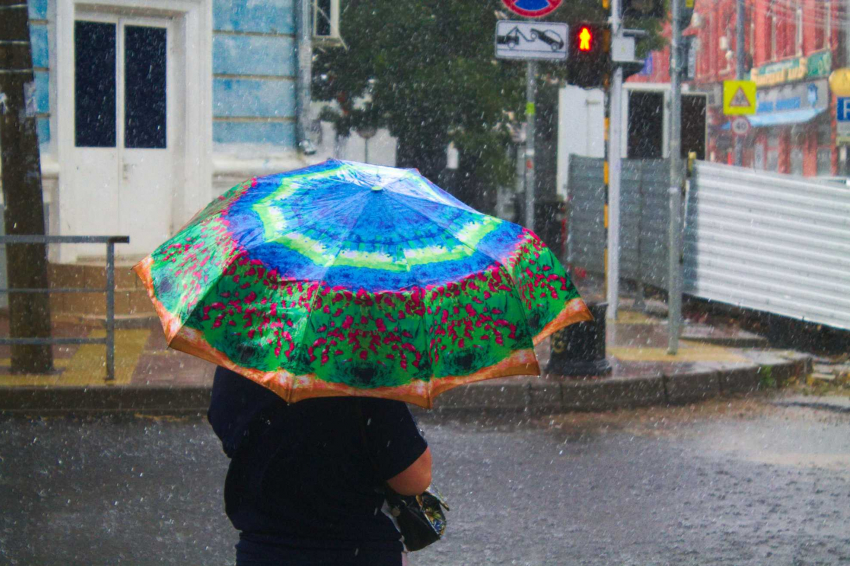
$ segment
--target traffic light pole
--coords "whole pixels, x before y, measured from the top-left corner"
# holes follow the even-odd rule
[[[671,0],[672,34],[670,52],[670,74],[671,84],[670,107],[670,136],[669,151],[670,167],[668,248],[668,354],[677,354],[681,321],[682,297],[682,256],[681,252],[682,240],[682,201],[683,173],[681,153],[681,53],[682,38],[681,19],[681,0]]]
[[[736,13],[736,78],[739,80],[744,80],[745,36],[745,7],[744,0],[737,0]],[[743,136],[735,135],[734,158],[734,162],[736,166],[742,166],[743,162]]]
[[[528,230],[534,230],[535,203],[535,127],[536,71],[536,62],[530,59],[527,63],[526,84],[527,103],[526,108],[526,133],[525,156],[526,165],[525,180],[525,194],[526,198],[525,209],[525,225]]]
[[[616,65],[614,69],[609,94],[608,168],[608,176],[607,253],[607,297],[608,307],[606,319],[617,320],[619,305],[620,215],[621,160],[623,71],[621,65]],[[622,29],[620,0],[611,0],[611,41],[622,34]]]

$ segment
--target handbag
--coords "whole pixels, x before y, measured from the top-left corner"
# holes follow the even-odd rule
[[[402,541],[407,551],[414,551],[419,550],[437,541],[444,535],[447,524],[445,513],[449,508],[442,496],[432,484],[423,493],[415,496],[408,496],[399,494],[393,490],[384,482],[382,489],[389,507],[390,513],[395,519],[402,536]],[[378,468],[369,448],[361,407],[358,398],[357,405],[357,415],[364,447],[374,470],[378,473]]]

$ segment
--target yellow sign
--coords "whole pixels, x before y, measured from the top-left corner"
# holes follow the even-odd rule
[[[829,78],[829,83],[831,91],[838,97],[850,97],[850,68],[841,68],[832,72]]]
[[[756,82],[750,81],[726,80],[723,84],[723,110],[725,115],[750,115],[756,113]]]

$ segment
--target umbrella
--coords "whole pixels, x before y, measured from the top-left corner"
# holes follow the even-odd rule
[[[557,258],[531,230],[471,209],[413,170],[329,160],[315,166],[245,181],[208,205],[181,230],[133,268],[147,287],[170,346],[233,370],[269,388],[289,402],[320,396],[359,395],[396,399],[431,408],[435,396],[457,385],[496,377],[540,374],[533,346],[563,326],[592,318]]]

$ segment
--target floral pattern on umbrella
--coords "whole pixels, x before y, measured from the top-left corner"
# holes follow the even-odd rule
[[[533,233],[517,225],[479,213],[447,194],[415,171],[331,160],[312,167],[244,182],[207,206],[182,230],[134,268],[144,282],[161,319],[170,345],[238,372],[272,389],[288,401],[327,395],[367,395],[398,399],[429,407],[437,394],[457,385],[487,378],[540,373],[532,346],[564,325],[590,318],[590,314],[554,254]]]

